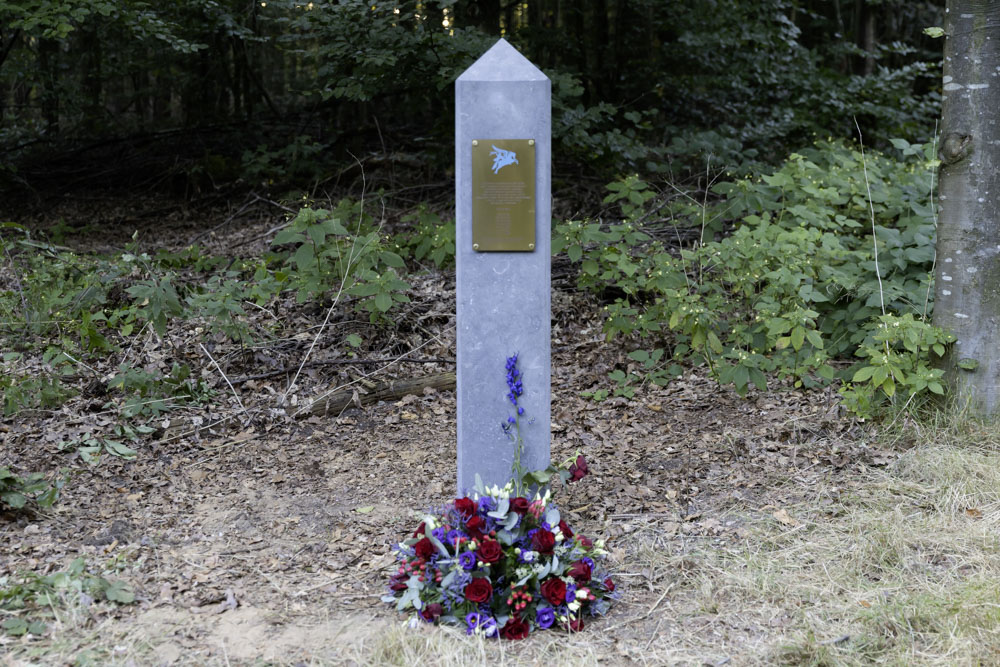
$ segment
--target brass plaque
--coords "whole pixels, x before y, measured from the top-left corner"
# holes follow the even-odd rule
[[[481,139],[472,141],[472,231],[473,249],[479,251],[533,251],[535,247],[535,141],[530,139]]]

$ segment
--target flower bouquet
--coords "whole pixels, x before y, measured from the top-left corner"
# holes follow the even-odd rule
[[[588,471],[586,459],[580,454],[558,468],[526,472],[520,467],[522,407],[517,406],[522,387],[515,355],[507,360],[508,386],[517,417],[510,417],[503,430],[515,440],[514,478],[503,487],[485,488],[477,476],[474,494],[457,499],[425,517],[411,537],[396,545],[399,566],[389,583],[389,592],[382,599],[401,611],[414,610],[413,620],[464,625],[467,633],[521,640],[536,630],[561,628],[573,633],[583,629],[585,617],[604,614],[615,597],[615,584],[601,564],[606,554],[602,542],[574,533],[551,501],[551,491],[544,486],[554,477],[564,482],[579,481]],[[526,490],[539,487],[532,495]]]

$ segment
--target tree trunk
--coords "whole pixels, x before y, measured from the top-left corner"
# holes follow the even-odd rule
[[[996,123],[996,110],[1000,105],[1000,81],[995,77],[1000,68],[1000,0],[948,0],[945,30],[947,36],[944,62],[940,186],[940,206],[937,241],[935,324],[954,333],[958,339],[945,361],[947,377],[952,383],[960,402],[970,401],[974,408],[988,414],[995,413],[1000,397],[1000,127]]]
[[[876,17],[875,8],[866,2],[863,7],[862,18],[862,25],[861,46],[866,53],[863,68],[863,75],[870,76],[874,73],[875,65],[875,52],[876,44],[875,40],[876,26]]]

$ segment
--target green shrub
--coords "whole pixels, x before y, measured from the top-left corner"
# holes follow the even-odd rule
[[[604,329],[609,338],[620,335],[637,337],[640,348],[629,357],[637,364],[613,374],[618,394],[631,395],[637,382],[664,383],[680,371],[679,360],[707,364],[718,380],[744,394],[751,384],[764,389],[769,374],[790,379],[795,386],[813,387],[834,380],[838,361],[865,358],[838,375],[854,383],[846,388],[849,406],[862,414],[901,391],[905,398],[924,392],[941,393],[940,372],[931,367],[951,337],[923,321],[930,307],[935,222],[931,202],[934,160],[932,147],[896,142],[903,154],[900,159],[859,150],[839,142],[823,142],[792,156],[773,174],[717,184],[713,189],[720,201],[700,208],[683,202],[670,211],[677,224],[701,230],[702,242],[673,254],[643,231],[642,221],[656,196],[649,186],[634,176],[612,184],[606,202],[619,204],[625,220],[610,225],[570,221],[557,226],[552,246],[580,263],[579,286],[589,289],[619,293],[606,308]],[[719,240],[704,240],[709,222],[727,219],[737,223],[733,232]],[[879,277],[876,273],[872,228],[878,243]]]
[[[401,234],[399,238],[402,245],[397,247],[409,254],[418,262],[430,260],[438,270],[453,267],[455,260],[455,220],[442,221],[439,215],[422,205],[417,211],[404,217],[402,221],[414,223],[412,230]]]
[[[275,274],[287,289],[295,290],[297,302],[320,297],[331,291],[359,297],[358,309],[370,312],[372,321],[388,312],[395,304],[409,302],[405,292],[410,287],[395,271],[404,267],[403,259],[389,249],[379,230],[371,228],[371,220],[362,210],[360,202],[342,200],[334,210],[303,208],[287,227],[278,233],[271,246],[291,246],[290,250],[282,251],[278,256],[282,268]],[[357,220],[356,232],[349,231],[344,224],[344,220]]]

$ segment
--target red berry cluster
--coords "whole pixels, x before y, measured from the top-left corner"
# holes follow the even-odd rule
[[[533,600],[533,596],[527,592],[527,586],[523,586],[519,591],[514,584],[511,584],[511,593],[506,601],[508,606],[514,611],[518,612],[522,610]]]

